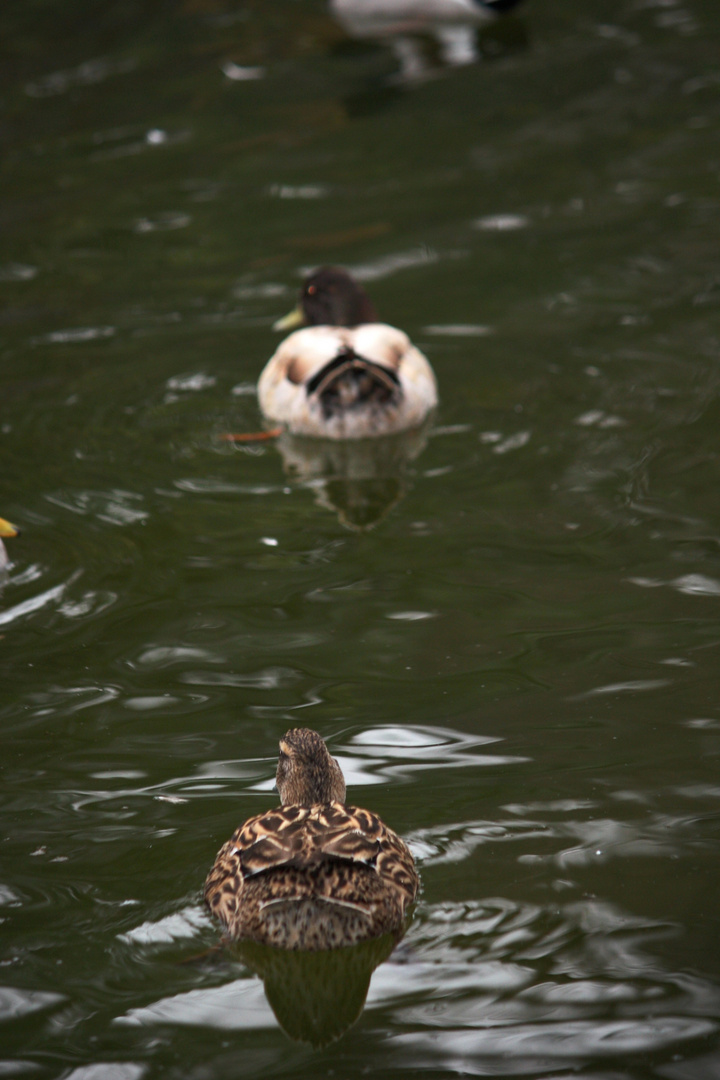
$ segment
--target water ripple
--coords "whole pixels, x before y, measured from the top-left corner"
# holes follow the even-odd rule
[[[58,608],[59,613],[69,619],[85,617],[90,615],[97,616],[106,610],[118,601],[119,597],[117,593],[109,591],[97,591],[91,590],[83,593],[82,597],[75,600],[66,600]]]
[[[265,74],[265,68],[260,66],[242,66],[228,60],[221,63],[220,67],[224,75],[231,81],[254,81],[264,78]]]
[[[481,324],[434,324],[423,327],[423,333],[435,336],[460,337],[474,337],[489,336],[494,332],[492,327]]]
[[[64,1075],[64,1080],[140,1080],[147,1075],[148,1070],[147,1066],[132,1062],[111,1062],[103,1061],[77,1067]]]
[[[568,700],[579,701],[597,696],[633,692],[639,692],[659,689],[672,684],[672,680],[666,679],[638,679],[599,686],[572,697]]]
[[[691,596],[716,597],[720,596],[720,581],[703,574],[690,573],[669,581],[637,576],[626,579],[631,583],[635,584],[643,588],[656,588],[667,586],[674,588],[682,594]]]
[[[245,687],[269,690],[295,685],[301,677],[299,673],[293,669],[281,667],[271,667],[252,674],[243,674],[228,672],[185,672],[181,674],[180,680],[191,685],[210,686]]]
[[[9,624],[27,615],[53,604],[61,599],[69,585],[80,575],[74,574],[65,583],[46,590],[39,594],[0,612],[0,626]]]
[[[54,331],[47,334],[40,338],[34,339],[34,343],[46,342],[60,344],[73,344],[110,338],[117,334],[114,326],[105,325],[94,327],[76,327]]]
[[[248,977],[236,980],[224,986],[193,990],[160,999],[149,1005],[131,1009],[116,1018],[115,1023],[119,1025],[142,1026],[161,1024],[189,1025],[216,1030],[256,1030],[276,1027],[277,1022],[266,1000],[262,983],[254,978]]]
[[[235,483],[208,477],[175,479],[174,485],[178,490],[195,494],[205,495],[210,494],[241,494],[264,495],[283,493],[284,485],[276,484],[268,485]]]
[[[65,491],[45,496],[48,502],[77,514],[94,516],[107,524],[121,526],[143,522],[149,518],[149,513],[138,506],[144,501],[144,496],[139,493],[116,488],[106,492],[94,490]]]
[[[530,219],[525,215],[513,213],[495,213],[497,214],[487,215],[477,219],[473,223],[474,227],[483,231],[502,232],[514,231],[528,227],[530,224]]]
[[[199,392],[214,387],[217,382],[217,378],[202,371],[186,375],[172,377],[167,380],[166,385],[167,389],[172,391],[189,392]]]
[[[0,987],[0,1021],[14,1021],[29,1014],[56,1006],[64,1000],[62,995],[54,993],[19,989],[14,987]]]
[[[25,91],[28,96],[36,98],[52,97],[62,94],[74,86],[86,86],[100,83],[112,75],[123,74],[133,71],[136,66],[136,60],[129,58],[116,60],[106,56],[85,61],[74,68],[56,71],[26,84]]]
[[[166,945],[182,939],[197,937],[198,929],[206,929],[212,924],[206,909],[197,905],[172,914],[157,921],[147,921],[128,931],[118,935],[118,939],[128,944],[155,945]]]
[[[471,1031],[452,1029],[432,1033],[418,1032],[392,1036],[388,1040],[390,1052],[403,1051],[403,1068],[457,1070],[473,1075],[490,1076],[499,1071],[513,1075],[532,1074],[572,1061],[575,1067],[594,1058],[616,1057],[621,1054],[637,1054],[682,1047],[684,1043],[714,1034],[718,1026],[709,1020],[664,1016],[658,1018],[609,1021],[566,1021],[560,1024],[514,1025],[508,1029],[492,1029],[476,1027]]]
[[[426,265],[438,261],[439,255],[428,247],[420,247],[404,252],[400,252],[383,256],[373,261],[353,265],[347,268],[358,280],[368,282],[383,279],[400,271]]]
[[[223,657],[215,654],[208,649],[184,646],[161,646],[146,646],[138,657],[136,664],[146,667],[160,670],[174,665],[191,661],[197,662],[201,661],[207,663],[224,663]]]
[[[192,221],[191,215],[178,211],[166,211],[151,217],[143,217],[136,219],[133,228],[134,232],[140,234],[177,230],[188,227]]]
[[[430,1067],[459,1070],[478,1075],[511,1075],[537,1072],[571,1062],[575,1069],[588,1058],[662,1049],[717,1032],[718,1025],[704,1016],[714,1015],[720,995],[703,979],[669,971],[644,950],[649,934],[666,931],[662,924],[631,915],[618,907],[592,900],[545,908],[499,898],[461,903],[440,903],[420,911],[400,964],[391,962],[376,973],[369,1001],[395,1001],[394,1020],[409,1033],[396,1036],[400,1044],[430,1054]],[[598,1019],[597,1010],[612,1005],[613,1019]],[[419,1065],[402,1054],[405,1068]],[[552,976],[548,976],[547,959],[552,958]]]
[[[26,281],[31,280],[38,274],[38,268],[32,265],[12,262],[0,265],[0,282],[5,282]]]
[[[348,749],[352,752],[345,760],[365,758],[372,762],[372,771],[388,778],[405,778],[419,770],[437,769],[522,763],[531,760],[527,757],[498,754],[478,754],[477,748],[502,741],[499,737],[471,735],[446,728],[419,725],[399,727],[389,726],[372,727],[354,735]]]
[[[267,190],[269,195],[282,199],[293,199],[310,200],[323,198],[327,196],[330,190],[327,185],[315,184],[296,185],[282,184],[275,183],[269,186]]]

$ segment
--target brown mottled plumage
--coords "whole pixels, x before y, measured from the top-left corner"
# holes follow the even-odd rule
[[[221,849],[205,884],[205,900],[211,912],[222,922],[231,941],[249,939],[287,949],[321,950],[349,945],[390,932],[401,931],[408,910],[417,895],[418,879],[411,853],[402,840],[370,811],[344,805],[345,785],[339,765],[330,755],[321,737],[309,729],[294,729],[281,740],[276,782],[283,806],[248,819]]]

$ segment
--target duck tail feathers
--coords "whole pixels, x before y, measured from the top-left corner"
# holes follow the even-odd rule
[[[307,382],[307,396],[316,395],[321,400],[324,411],[329,414],[338,409],[348,409],[354,406],[374,403],[383,404],[399,401],[402,395],[400,381],[395,371],[379,363],[360,356],[350,347],[345,347]]]

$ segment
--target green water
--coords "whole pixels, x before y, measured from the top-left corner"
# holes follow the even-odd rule
[[[0,1003],[0,1074],[86,1080],[453,1076],[707,1080],[719,1075],[720,573],[719,343],[720,17],[715,0],[533,1],[479,43],[479,62],[443,69],[435,42],[418,46],[428,77],[405,82],[392,44],[349,40],[318,1],[167,3],[12,0],[1,9],[0,514],[22,527],[0,602],[0,719],[3,735]],[[278,736],[298,724],[319,729],[344,767],[351,801],[377,811],[412,844],[424,885],[413,923],[396,953],[374,972],[364,1013],[350,1031],[322,1051],[290,1040],[280,1029],[257,978],[238,956],[208,953],[220,934],[203,912],[199,890],[218,848],[244,817],[269,807]],[[442,402],[429,430],[412,440],[326,454],[293,444],[228,445],[221,434],[260,428],[253,385],[278,339],[270,325],[291,306],[304,268],[339,262],[361,275],[383,318],[406,329],[435,365]]]

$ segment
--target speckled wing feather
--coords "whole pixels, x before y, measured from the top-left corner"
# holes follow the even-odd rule
[[[338,902],[342,901],[340,882],[356,866],[356,872],[372,870],[371,877],[392,891],[402,913],[414,901],[419,883],[411,854],[402,840],[384,825],[378,817],[367,810],[331,803],[309,807],[287,806],[253,817],[241,826],[219,852],[205,885],[205,898],[211,910],[228,926],[232,926],[249,885],[267,880],[267,892],[262,906],[273,900],[273,883],[282,884],[278,895],[286,899],[292,891],[291,883],[294,876],[324,865],[338,867]]]

